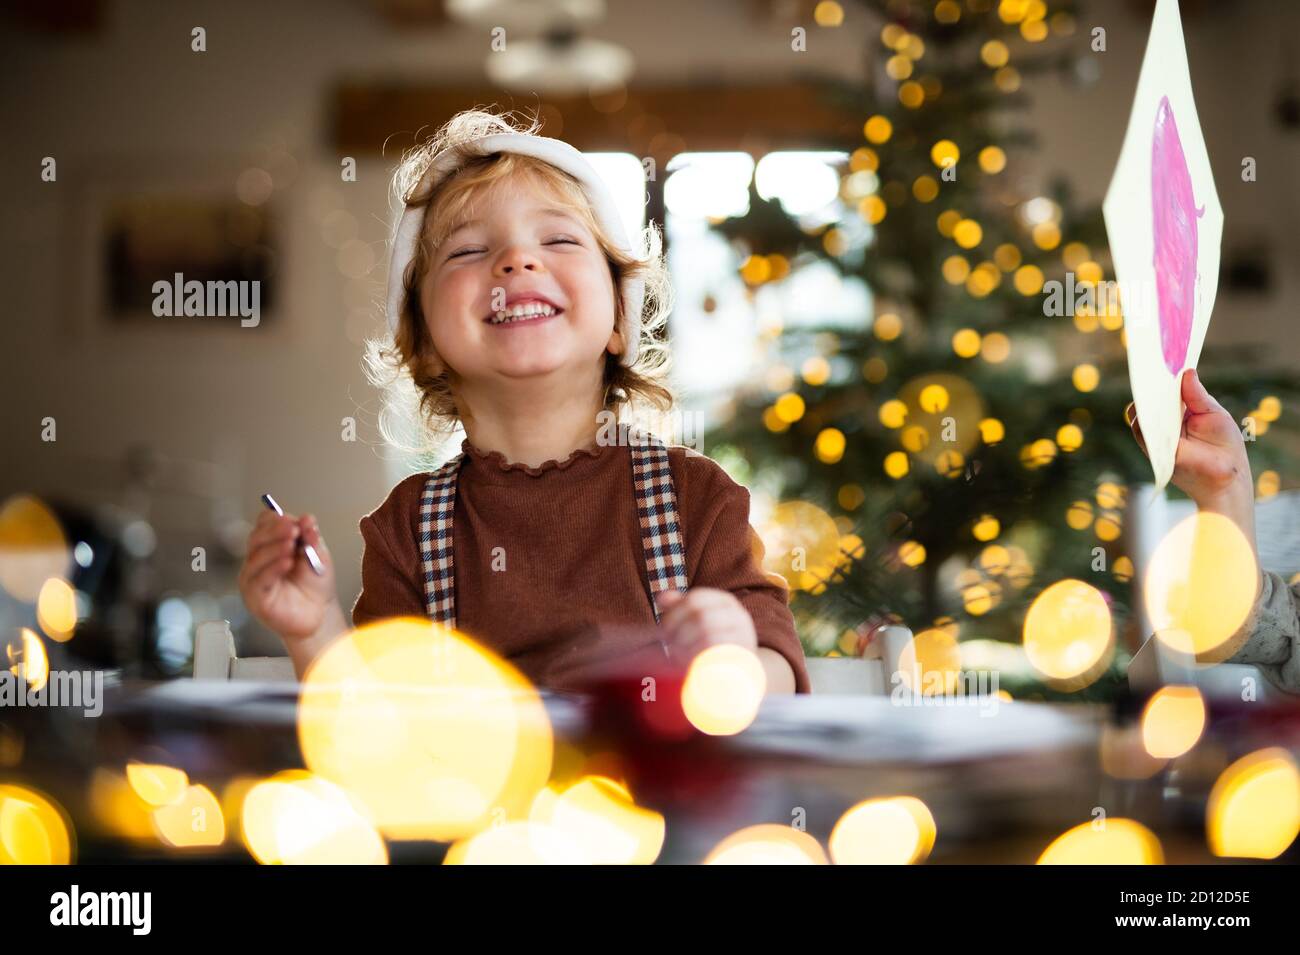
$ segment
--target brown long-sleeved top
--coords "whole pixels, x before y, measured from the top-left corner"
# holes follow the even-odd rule
[[[484,452],[465,439],[453,520],[455,590],[457,629],[501,654],[537,685],[564,689],[567,677],[588,665],[645,654],[663,661],[657,638],[633,489],[631,448],[612,445],[574,451],[568,458],[532,467],[510,462],[499,452]],[[759,644],[780,652],[794,670],[797,692],[810,692],[809,676],[783,582],[761,570],[762,543],[749,524],[749,492],[709,458],[683,446],[667,447],[676,496],[689,586],[724,589],[734,594],[753,618]],[[363,539],[362,590],[351,612],[354,626],[391,616],[426,616],[418,532],[420,500],[428,474],[416,473],[399,482],[380,506],[359,521]]]

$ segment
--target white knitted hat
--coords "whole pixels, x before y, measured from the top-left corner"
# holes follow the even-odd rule
[[[637,254],[628,240],[627,232],[609,189],[593,167],[576,148],[561,140],[530,134],[490,134],[449,147],[433,159],[412,195],[425,195],[464,165],[471,158],[501,152],[513,152],[540,159],[571,175],[582,185],[596,219],[612,242],[631,256]],[[398,221],[393,238],[388,283],[387,316],[390,330],[397,330],[404,291],[403,276],[415,253],[425,221],[426,205],[407,206]],[[632,366],[637,354],[644,297],[644,280],[627,276],[621,282],[624,350],[620,357],[623,365]]]

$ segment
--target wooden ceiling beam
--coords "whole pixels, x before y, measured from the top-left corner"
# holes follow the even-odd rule
[[[456,87],[350,82],[337,86],[333,93],[332,139],[340,155],[383,155],[394,157],[427,137],[455,113],[475,105],[517,110],[543,119],[542,134],[563,139],[582,151],[626,151],[663,161],[681,151],[745,150],[760,153],[776,149],[840,148],[859,139],[862,119],[833,107],[819,92],[817,83],[640,86],[593,100],[590,96],[544,97],[509,94],[487,87]]]

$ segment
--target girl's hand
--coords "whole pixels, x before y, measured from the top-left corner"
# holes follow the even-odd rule
[[[286,640],[310,637],[320,629],[328,610],[337,600],[332,559],[312,515],[297,518],[287,514],[282,516],[268,510],[261,513],[249,536],[246,557],[238,578],[240,591],[246,605],[254,617]],[[296,547],[299,537],[315,548],[326,571],[319,577],[311,568],[304,553]]]
[[[684,593],[673,590],[656,593],[656,600],[661,610],[660,626],[664,630],[666,641],[675,649],[680,648],[689,659],[708,647],[721,644],[738,644],[757,653],[758,647],[757,636],[752,617],[736,597],[728,591],[715,588],[695,587]]]
[[[1185,371],[1181,380],[1181,396],[1186,408],[1171,481],[1204,509],[1221,511],[1226,500],[1244,497],[1253,504],[1253,485],[1243,437],[1235,420],[1204,387],[1194,369]],[[1147,450],[1133,403],[1124,410],[1134,436],[1145,454]]]

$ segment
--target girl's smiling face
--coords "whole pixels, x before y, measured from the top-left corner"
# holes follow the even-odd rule
[[[586,380],[600,371],[606,349],[617,354],[623,346],[615,330],[615,290],[609,262],[590,229],[580,218],[527,183],[500,181],[487,188],[431,255],[428,269],[420,284],[421,303],[435,350],[463,383],[470,385],[557,374],[559,379]],[[488,320],[503,303],[532,297],[543,299],[560,310],[554,316],[493,325]]]

